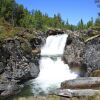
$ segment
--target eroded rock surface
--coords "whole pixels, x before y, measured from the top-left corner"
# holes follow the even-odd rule
[[[72,34],[68,34],[70,35],[68,36],[65,48],[63,58],[66,64],[67,63],[71,68],[75,68],[76,66],[76,68],[81,67],[81,69],[84,64],[83,63],[83,58],[82,57],[83,53],[83,49],[85,45],[82,39],[76,35]],[[82,74],[82,73],[83,72],[79,73]]]
[[[87,67],[88,75],[91,75],[89,74],[95,70],[100,70],[100,36],[97,37],[89,41],[87,41],[85,45],[83,59],[84,57],[84,63],[85,63]]]
[[[24,82],[29,80],[31,79],[35,79],[38,75],[40,70],[39,69],[39,64],[40,54],[39,56],[40,51],[37,51],[37,53],[33,53],[33,50],[35,50],[35,51],[43,45],[43,38],[41,36],[39,37],[34,36],[29,39],[25,38],[24,34],[25,35],[30,35],[29,31],[27,34],[22,33],[21,35],[16,36],[13,38],[9,38],[5,40],[0,43],[0,97],[5,96],[3,97],[13,95],[19,93],[24,86]],[[32,38],[35,42],[31,42]],[[34,48],[33,46],[34,44]]]

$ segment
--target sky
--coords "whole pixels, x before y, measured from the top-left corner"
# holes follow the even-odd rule
[[[67,18],[70,24],[75,24],[75,25],[81,20],[79,19],[83,19],[84,23],[85,23],[91,19],[92,16],[94,20],[98,17],[97,14],[98,13],[100,9],[98,8],[97,7],[94,1],[96,0],[17,0],[15,1],[19,4],[21,4],[30,11],[34,10],[32,9],[37,10],[39,10],[43,12],[43,13],[47,13],[51,18],[54,14],[56,14],[60,13],[63,20],[66,21],[67,21]]]

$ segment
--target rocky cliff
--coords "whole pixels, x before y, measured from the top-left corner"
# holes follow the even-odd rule
[[[41,37],[43,36],[38,37],[36,36],[30,38],[32,39],[28,39],[24,37],[22,37],[26,35],[26,34],[24,35],[20,34],[20,35],[15,36],[14,38],[10,38],[6,39],[0,43],[0,97],[3,97],[13,95],[19,93],[24,86],[24,82],[30,79],[33,79],[37,77],[39,73],[39,61],[40,57],[39,53],[40,51],[36,49],[40,48],[44,41],[44,39],[39,37]],[[28,31],[27,35],[30,34]],[[24,34],[26,32],[22,33]],[[37,52],[34,52],[35,51]]]
[[[75,70],[75,68],[78,68],[80,72],[78,73],[80,77],[81,76],[90,76],[92,72],[96,70],[100,70],[100,35],[92,36],[85,41],[84,40],[81,36],[85,34],[86,37],[89,37],[90,35],[91,34],[95,33],[95,31],[92,31],[91,30],[92,33],[89,33],[89,35],[88,34],[88,32],[91,32],[88,30],[86,31],[80,32],[76,31],[72,32],[73,31],[66,31],[67,34],[69,34],[66,44],[64,52],[63,58],[66,64],[67,63],[70,67],[70,68]]]
[[[69,35],[70,36],[68,36],[65,48],[63,58],[66,64],[67,63],[70,67],[71,69],[75,68],[74,69],[76,68],[78,70],[79,69],[80,71],[82,67],[80,66],[83,66],[82,60],[83,61],[82,55],[83,53],[83,49],[85,46],[84,42],[80,37],[76,35],[72,32],[69,33],[68,31]],[[79,75],[84,76],[82,74],[84,73],[80,72],[77,74],[81,74]]]
[[[56,35],[65,33],[69,35],[67,40],[64,52],[63,57],[64,62],[69,65],[71,69],[75,69],[76,68],[80,69],[80,71],[78,74],[81,76],[88,76],[95,70],[100,69],[100,36],[98,36],[89,40],[85,42],[84,39],[81,38],[80,34],[82,34],[81,32],[77,31],[72,32],[67,30],[68,31],[57,30],[55,31],[49,30],[46,34],[41,32],[32,35],[30,31],[26,30],[24,32],[18,33],[16,37],[5,39],[5,40],[0,42],[0,97],[3,97],[13,95],[19,93],[24,86],[24,82],[30,79],[33,79],[37,77],[39,73],[39,68],[40,50],[41,46],[45,43],[46,37],[50,35]]]
[[[100,70],[100,36],[98,35],[97,37],[93,38],[85,43],[84,53],[82,54],[84,54],[83,57],[83,61],[87,67],[87,71],[88,75],[92,73],[92,72],[96,70]]]

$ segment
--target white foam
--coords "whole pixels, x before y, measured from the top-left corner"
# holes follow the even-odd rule
[[[46,43],[41,49],[41,55],[62,55],[63,53],[64,48],[65,46],[66,40],[68,36],[67,34],[62,34],[64,35],[59,35],[51,36],[47,37],[46,42]]]
[[[39,76],[35,79],[35,83],[36,81],[42,89],[42,90],[47,91],[47,89],[51,87],[52,89],[52,86],[59,88],[60,87],[60,83],[66,80],[73,79],[75,79],[77,76],[77,74],[71,72],[68,65],[67,64],[63,64],[65,63],[61,60],[61,57],[56,57],[56,59],[51,59],[53,58],[49,56],[53,55],[51,56],[59,55],[63,55],[64,48],[65,46],[66,40],[68,36],[67,34],[62,34],[64,35],[50,36],[48,37],[46,41],[46,43],[42,49],[41,50],[41,54],[42,56],[45,55],[48,57],[41,57],[40,64],[40,71]]]

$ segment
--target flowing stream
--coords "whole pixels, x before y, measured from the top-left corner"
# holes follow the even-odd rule
[[[55,35],[47,37],[46,42],[46,44],[41,48],[41,52],[40,67],[40,72],[38,77],[34,80],[33,79],[33,84],[37,84],[37,86],[34,86],[33,87],[33,94],[34,92],[34,91],[37,88],[38,88],[38,91],[42,92],[41,91],[41,90],[45,92],[46,93],[50,92],[49,91],[60,87],[60,83],[63,81],[76,78],[77,76],[77,74],[71,72],[68,65],[66,63],[65,65],[61,58],[63,54],[64,50],[64,49],[68,35],[67,34],[64,34],[60,35]],[[36,88],[34,90],[34,87]]]

